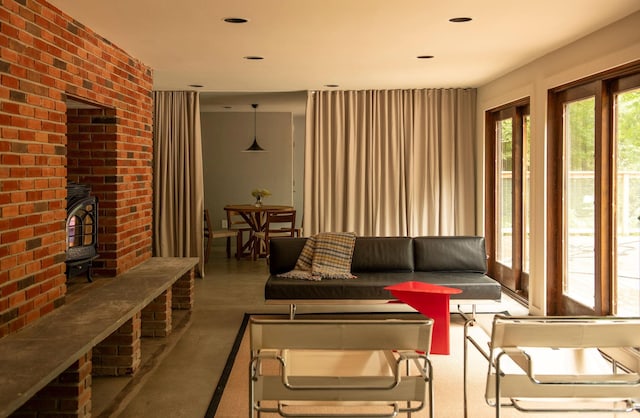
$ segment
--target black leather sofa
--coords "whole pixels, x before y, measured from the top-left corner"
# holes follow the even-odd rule
[[[501,301],[501,285],[486,275],[486,255],[484,238],[475,236],[430,236],[426,237],[356,237],[351,269],[356,279],[326,279],[315,281],[277,277],[278,274],[292,270],[307,238],[272,238],[270,242],[269,277],[265,285],[265,299],[266,303],[290,304],[292,317],[297,304],[325,304],[378,303],[395,299],[384,287],[407,281],[417,281],[461,289],[463,293],[451,295],[451,299],[457,299],[472,304],[483,301]]]

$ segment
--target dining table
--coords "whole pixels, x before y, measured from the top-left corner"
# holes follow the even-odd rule
[[[242,257],[247,257],[252,255],[253,247],[254,243],[253,236],[256,232],[261,232],[265,229],[266,215],[269,212],[285,211],[295,209],[290,205],[271,205],[263,204],[259,205],[253,204],[229,204],[224,206],[224,210],[235,212],[243,218],[252,231],[248,240],[242,244],[240,255]]]

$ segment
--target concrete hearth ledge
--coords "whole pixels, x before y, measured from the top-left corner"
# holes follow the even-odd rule
[[[198,258],[153,257],[134,268],[112,279],[100,286],[57,309],[21,330],[0,339],[0,390],[0,416],[6,416],[17,409],[82,356],[116,330],[198,264]]]

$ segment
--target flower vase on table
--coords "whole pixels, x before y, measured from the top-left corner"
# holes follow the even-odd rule
[[[262,199],[267,196],[271,195],[270,191],[266,189],[254,189],[251,193],[252,195],[256,200],[254,205],[257,207],[261,207],[262,205]]]

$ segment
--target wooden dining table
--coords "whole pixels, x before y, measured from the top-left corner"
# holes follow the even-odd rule
[[[265,226],[266,219],[266,215],[268,212],[292,210],[295,209],[290,205],[267,205],[263,204],[259,206],[252,204],[229,204],[224,206],[224,210],[235,212],[243,218],[252,231],[248,240],[242,244],[240,256],[245,257],[252,255],[253,247],[254,243],[252,238],[254,233],[263,231]]]

